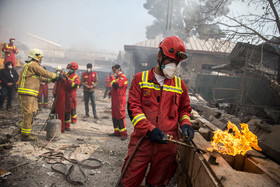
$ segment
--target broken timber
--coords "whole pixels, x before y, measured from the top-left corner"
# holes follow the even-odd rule
[[[236,155],[238,156],[223,155],[218,153],[210,153],[202,154],[197,152],[190,148],[179,146],[177,157],[178,166],[177,169],[177,185],[181,187],[194,186],[280,186],[280,166],[268,158],[260,158],[248,156]],[[194,146],[204,149],[210,148],[210,141],[208,141],[200,134],[196,132],[193,142]],[[213,130],[217,130],[217,127],[198,115],[193,115],[201,124],[202,127],[209,129],[210,137]],[[211,154],[215,156],[217,164],[213,165],[207,162]],[[250,155],[256,155],[259,157],[264,157],[263,155],[253,150]]]

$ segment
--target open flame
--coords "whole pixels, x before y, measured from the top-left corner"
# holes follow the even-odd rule
[[[206,150],[211,151],[216,151],[223,154],[233,155],[234,156],[238,154],[245,155],[245,153],[253,148],[259,151],[262,151],[260,147],[258,145],[258,141],[257,136],[250,131],[247,124],[243,123],[239,124],[241,125],[241,130],[238,129],[235,124],[234,124],[229,121],[227,126],[227,130],[224,131],[218,130],[214,132],[213,141],[211,141],[211,147]]]

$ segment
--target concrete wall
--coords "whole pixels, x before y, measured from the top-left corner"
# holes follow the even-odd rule
[[[188,54],[188,59],[184,62],[181,63],[181,69],[182,69],[180,73],[182,79],[183,78],[187,83],[188,81],[188,86],[192,87],[193,89],[195,86],[196,78],[198,74],[205,73],[205,74],[209,74],[214,70],[206,69],[207,63],[209,67],[224,64],[229,64],[229,61],[226,55],[223,55],[200,53],[193,52]]]

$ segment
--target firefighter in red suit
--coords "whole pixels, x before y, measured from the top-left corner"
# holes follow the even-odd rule
[[[127,138],[127,134],[125,117],[126,113],[125,109],[126,101],[126,91],[128,83],[127,80],[126,76],[121,72],[121,66],[117,64],[112,67],[112,69],[113,73],[110,78],[112,89],[110,93],[111,97],[112,118],[113,121],[114,133],[108,135],[111,136],[120,136],[121,140],[125,140]],[[117,77],[115,79],[114,75],[115,76]]]
[[[150,70],[138,73],[134,77],[129,91],[128,106],[128,112],[134,128],[134,130],[131,136],[128,148],[128,153],[125,159],[124,167],[131,154],[140,138],[145,136],[146,138],[139,147],[136,152],[122,180],[122,185],[126,187],[132,187],[139,186],[144,178],[149,164],[150,164],[149,170],[146,177],[146,186],[166,186],[175,172],[176,168],[175,156],[176,158],[177,145],[165,142],[166,134],[172,135],[178,141],[178,127],[180,127],[186,137],[184,141],[189,141],[193,139],[194,135],[194,131],[190,122],[190,117],[191,107],[186,85],[179,77],[175,76],[177,66],[183,59],[187,58],[185,51],[185,46],[182,40],[175,36],[171,36],[164,39],[160,44],[157,59],[157,66]]]
[[[65,93],[65,84],[66,82],[64,77],[61,81],[56,81],[53,88],[53,96],[55,100],[54,101],[52,107],[52,112],[53,114],[57,114],[59,119],[61,120],[61,132],[64,133],[65,131]],[[65,77],[64,72],[61,66],[58,66],[56,69],[56,74],[60,75],[64,75],[62,76]]]
[[[42,107],[47,108],[48,104],[48,83],[46,82],[40,82],[40,85],[38,97],[38,103],[39,109],[42,109]],[[43,66],[43,67],[45,70],[47,69]],[[43,99],[44,101],[44,102],[42,101]]]
[[[63,82],[65,90],[65,130],[69,131],[70,129],[70,122],[75,123],[77,122],[76,108],[77,104],[76,95],[76,91],[79,87],[81,83],[79,76],[74,72],[78,69],[78,64],[74,62],[73,62],[67,65],[67,72],[63,75],[65,75],[65,78]]]
[[[97,115],[95,100],[95,93],[94,93],[99,81],[98,78],[98,76],[96,72],[92,71],[92,64],[88,63],[87,66],[87,72],[85,72],[82,74],[81,81],[83,86],[83,90],[85,105],[85,110],[86,114],[84,118],[88,118],[89,116],[89,98],[91,101],[92,108],[94,119],[99,119]]]
[[[15,40],[14,38],[10,38],[9,40],[9,44],[4,44],[3,49],[2,47],[2,51],[5,53],[5,57],[4,64],[7,64],[5,63],[11,61],[13,63],[13,67],[15,67],[15,54],[19,53],[18,52],[16,46],[14,44]]]
[[[105,99],[108,93],[111,91],[112,87],[110,80],[110,73],[105,79],[106,86],[106,90],[105,90],[103,98]],[[109,100],[111,98],[110,94],[109,96],[108,94]]]

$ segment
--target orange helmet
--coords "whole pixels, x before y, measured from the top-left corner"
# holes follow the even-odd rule
[[[183,42],[179,37],[175,36],[171,36],[166,38],[159,44],[159,48],[161,48],[164,55],[169,57],[173,59],[181,61],[187,58],[185,46]]]
[[[73,62],[67,65],[67,69],[71,69],[76,70],[78,69],[78,64],[75,62]]]

